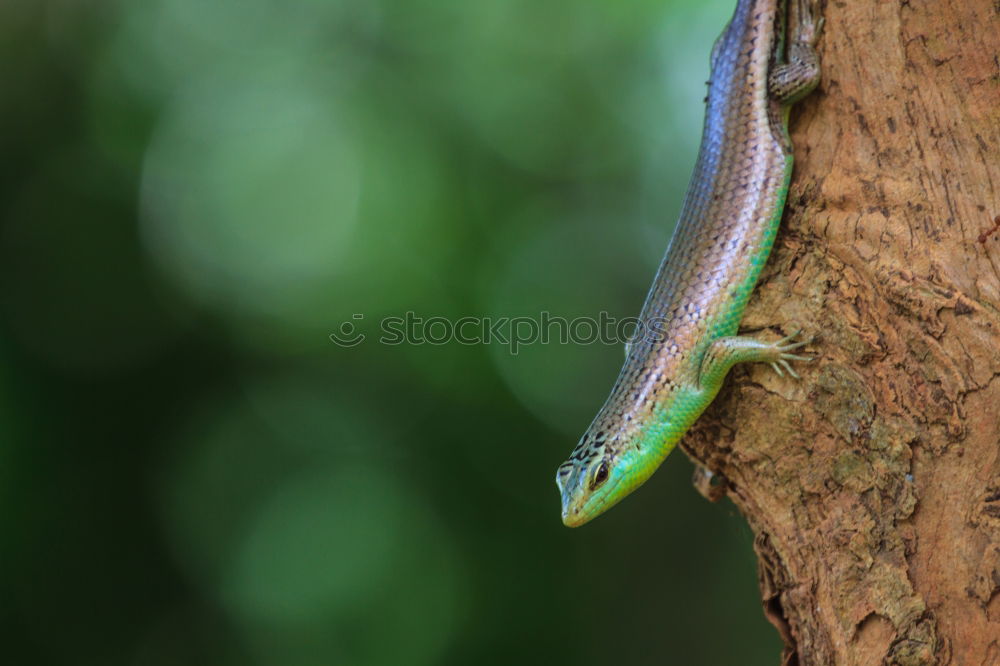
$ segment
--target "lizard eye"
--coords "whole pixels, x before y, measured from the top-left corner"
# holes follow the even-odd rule
[[[602,461],[595,472],[590,485],[590,489],[593,491],[606,482],[609,476],[609,470],[607,461]]]

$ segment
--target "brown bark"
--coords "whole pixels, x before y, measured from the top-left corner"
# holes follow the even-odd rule
[[[822,42],[823,80],[819,91],[802,104],[791,122],[797,160],[784,228],[743,324],[748,331],[780,325],[787,333],[797,324],[816,336],[814,364],[799,364],[802,381],[779,377],[763,364],[734,370],[723,392],[683,443],[690,456],[726,480],[727,493],[754,529],[765,612],[786,640],[786,664],[1000,664],[1000,231],[988,234],[1000,209],[1000,6],[996,0],[903,1],[856,0],[828,3]]]

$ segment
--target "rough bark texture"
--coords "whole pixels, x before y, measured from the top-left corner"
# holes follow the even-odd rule
[[[726,491],[754,529],[765,612],[786,640],[785,664],[1000,664],[1000,231],[990,234],[1000,210],[1000,7],[998,0],[903,1],[854,0],[826,5],[821,88],[792,117],[797,160],[785,226],[744,322],[745,330],[801,327],[817,335],[814,364],[800,366],[802,381],[779,377],[764,365],[736,369],[720,396],[683,443],[688,455],[725,480]]]

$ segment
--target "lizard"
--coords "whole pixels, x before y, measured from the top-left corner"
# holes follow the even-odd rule
[[[712,48],[705,121],[699,153],[675,230],[640,314],[641,332],[626,345],[626,360],[608,399],[557,474],[565,526],[580,526],[611,508],[651,476],[717,394],[730,368],[741,362],[768,362],[781,375],[782,369],[797,377],[789,362],[812,360],[794,352],[810,342],[793,334],[772,343],[737,334],[743,313],[773,245],[785,206],[793,167],[793,155],[788,126],[790,108],[816,87],[820,78],[819,59],[815,47],[823,22],[815,16],[814,0],[798,0],[793,17],[789,16],[788,0],[738,0],[733,16]]]

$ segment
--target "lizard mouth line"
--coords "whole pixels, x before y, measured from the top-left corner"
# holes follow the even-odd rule
[[[572,497],[563,495],[562,520],[567,527],[578,527],[599,516],[616,503],[621,498],[617,496],[616,490],[625,479],[621,477],[601,488],[601,497],[591,497],[581,503],[572,501]],[[587,511],[588,505],[592,501],[596,502],[594,506]]]

